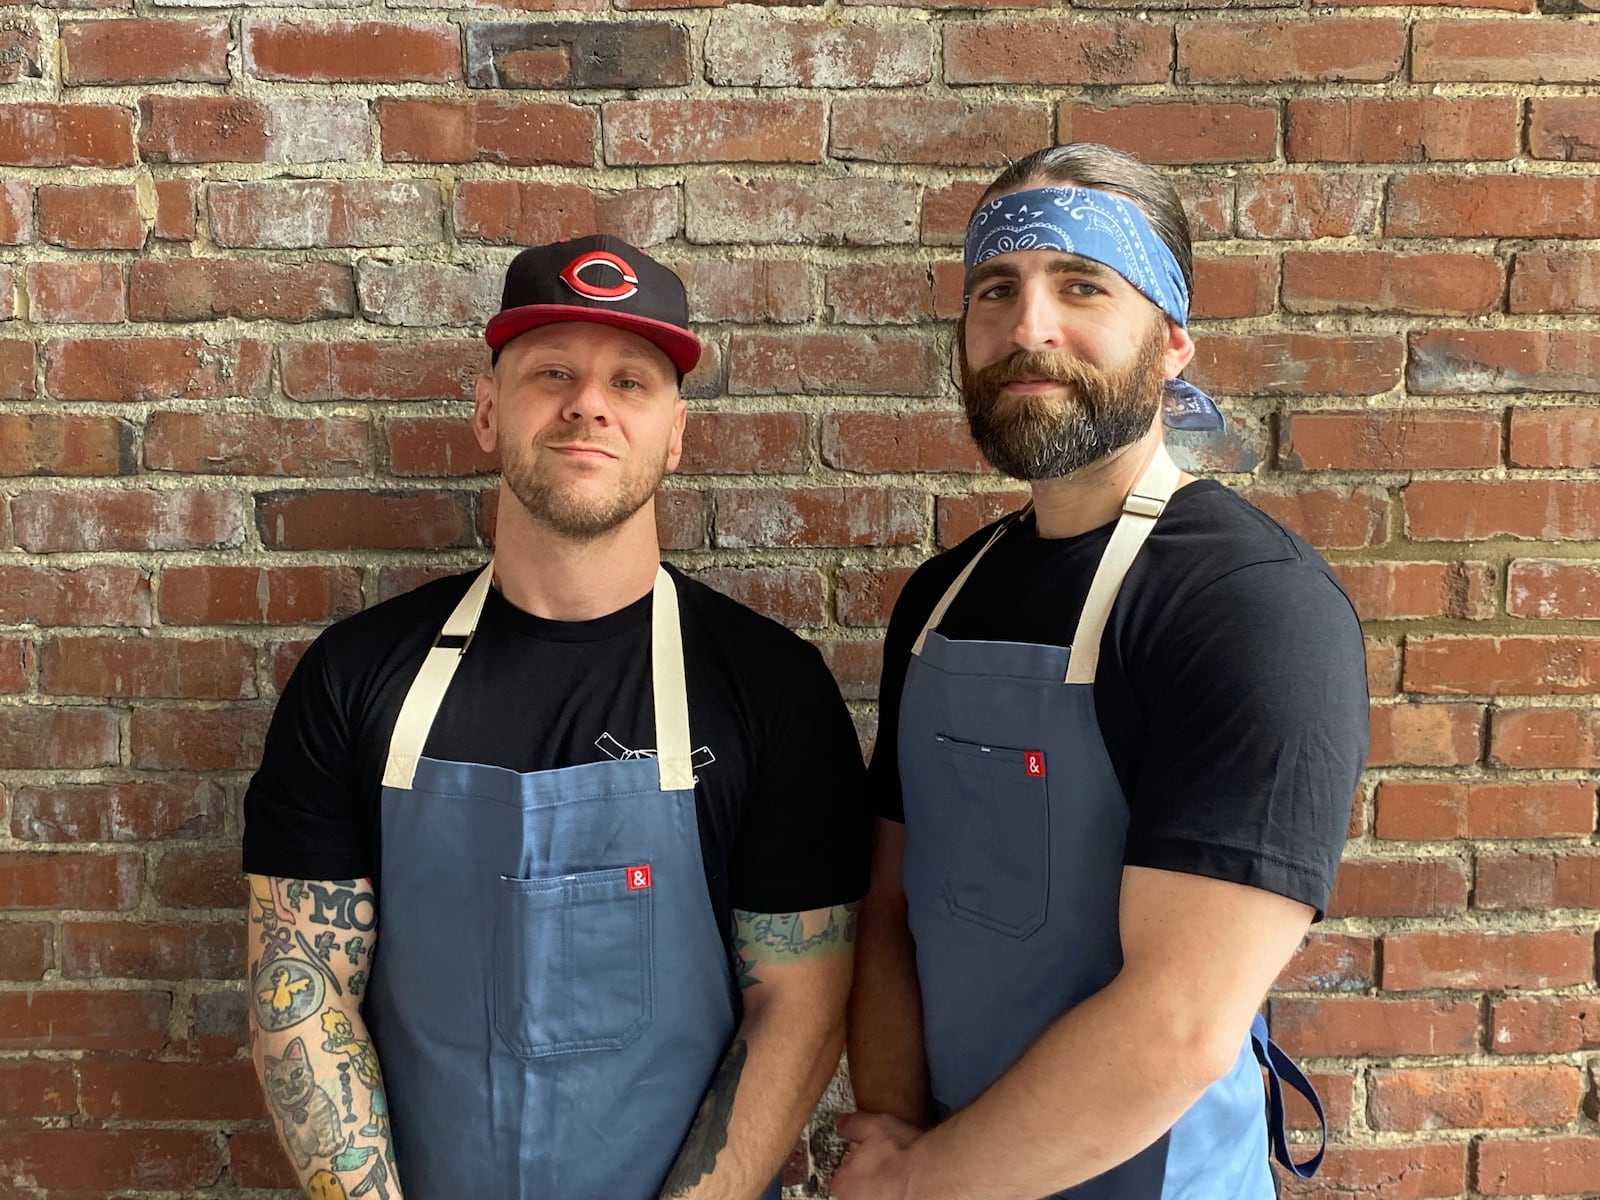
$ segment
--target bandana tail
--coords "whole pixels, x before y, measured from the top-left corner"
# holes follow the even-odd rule
[[[1208,432],[1222,432],[1226,427],[1225,420],[1215,403],[1204,391],[1181,379],[1173,379],[1166,382],[1163,410],[1163,423],[1168,428],[1183,431]]]

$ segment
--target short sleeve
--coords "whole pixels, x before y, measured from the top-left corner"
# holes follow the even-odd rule
[[[871,827],[861,752],[850,714],[820,654],[813,647],[801,645],[802,654],[781,687],[766,693],[771,698],[756,725],[759,739],[752,774],[752,791],[745,803],[735,843],[730,880],[730,902],[734,908],[752,912],[798,912],[859,901],[867,892]]]
[[[1125,854],[1126,864],[1189,873],[1261,888],[1305,903],[1323,916],[1346,837],[1353,795],[1365,762],[1369,728],[1363,641],[1358,620],[1342,590],[1320,564],[1293,559],[1255,564],[1224,576],[1185,602],[1177,618],[1182,628],[1169,628],[1129,664],[1130,675],[1155,684],[1140,691],[1148,712],[1150,752],[1142,757],[1130,796],[1131,823]]]
[[[365,878],[374,875],[371,801],[364,797],[352,723],[327,674],[327,635],[309,647],[281,695],[266,737],[262,763],[249,785],[244,802],[243,869],[249,873],[292,878],[325,879]]]

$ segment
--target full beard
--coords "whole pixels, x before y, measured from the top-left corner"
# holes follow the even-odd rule
[[[1150,428],[1161,406],[1165,379],[1162,362],[1166,329],[1160,320],[1153,325],[1133,363],[1119,372],[1105,372],[1080,360],[1059,353],[1021,351],[975,371],[967,364],[963,339],[959,338],[963,402],[973,440],[996,471],[1027,482],[1059,478],[1091,465],[1142,437]],[[1001,390],[1006,383],[1026,377],[1045,378],[1065,385],[1066,395],[1008,395]]]
[[[651,500],[666,472],[666,450],[659,463],[639,462],[627,467],[609,494],[586,494],[580,487],[552,478],[550,472],[539,469],[535,453],[508,456],[502,464],[502,479],[533,520],[565,538],[576,541],[592,541],[623,525]]]

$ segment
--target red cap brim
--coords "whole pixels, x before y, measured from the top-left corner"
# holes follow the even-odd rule
[[[485,339],[492,350],[498,351],[510,340],[529,330],[548,324],[573,321],[603,324],[638,334],[662,350],[681,374],[688,375],[701,358],[702,343],[690,332],[672,324],[633,314],[577,305],[530,305],[501,311],[489,320],[485,330]]]

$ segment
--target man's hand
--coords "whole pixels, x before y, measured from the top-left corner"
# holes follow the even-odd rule
[[[911,1174],[912,1160],[908,1149],[923,1135],[920,1129],[892,1115],[857,1112],[840,1117],[837,1123],[838,1133],[853,1145],[830,1181],[830,1190],[837,1200],[911,1200],[915,1195]]]

